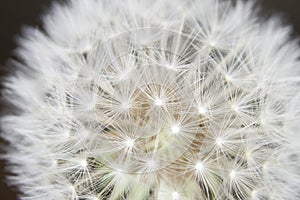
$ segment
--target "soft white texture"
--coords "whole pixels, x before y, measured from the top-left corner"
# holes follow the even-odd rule
[[[55,4],[43,18],[44,31],[28,27],[19,41],[17,52],[20,62],[15,62],[16,74],[7,78],[3,92],[7,100],[19,109],[19,113],[2,117],[3,137],[11,143],[5,158],[10,162],[9,170],[16,174],[8,179],[22,191],[20,198],[34,200],[84,200],[109,199],[148,200],[239,199],[257,199],[294,200],[300,198],[300,153],[299,114],[300,108],[299,77],[299,48],[296,42],[289,40],[289,27],[281,27],[280,20],[272,19],[262,22],[253,10],[253,3],[241,1],[195,0],[69,0],[66,5]]]

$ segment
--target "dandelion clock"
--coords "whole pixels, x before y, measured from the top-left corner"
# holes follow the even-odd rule
[[[55,3],[43,17],[43,29],[27,28],[18,40],[17,59],[11,66],[17,68],[14,74],[6,77],[2,93],[8,103],[14,106],[14,112],[1,117],[2,137],[9,143],[3,156],[9,163],[8,169],[12,175],[7,178],[10,183],[17,186],[20,192],[19,198],[26,200],[243,200],[300,200],[300,135],[299,131],[300,113],[300,73],[299,58],[300,52],[297,42],[289,40],[290,28],[281,26],[279,19],[264,20],[259,18],[251,1],[205,0],[70,0],[64,3]]]

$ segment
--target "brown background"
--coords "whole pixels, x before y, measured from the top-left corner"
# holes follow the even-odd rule
[[[50,4],[51,0],[1,0],[0,7],[0,75],[5,76],[6,69],[5,64],[7,59],[12,56],[12,50],[16,47],[15,38],[20,32],[22,25],[28,25],[37,26],[40,22],[39,17],[41,12],[45,11]],[[263,13],[267,15],[274,14],[283,16],[284,22],[292,24],[294,28],[294,31],[292,37],[300,37],[300,0],[256,0],[263,5]],[[16,193],[14,189],[7,187],[4,178],[5,173],[3,169],[5,164],[2,160],[0,163],[0,200],[16,200]],[[0,145],[3,145],[1,141],[0,140]]]

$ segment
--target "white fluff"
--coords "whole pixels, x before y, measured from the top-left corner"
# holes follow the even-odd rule
[[[281,26],[280,21],[273,18],[264,22],[258,18],[250,1],[194,0],[70,0],[65,5],[55,3],[43,19],[44,31],[28,27],[20,40],[17,54],[21,62],[15,64],[16,74],[7,78],[3,92],[7,101],[15,105],[19,112],[1,118],[2,137],[10,143],[5,157],[10,164],[8,169],[16,175],[9,177],[9,181],[18,186],[21,192],[20,198],[30,200],[75,200],[118,199],[189,200],[260,199],[291,200],[300,199],[300,144],[299,123],[300,119],[299,66],[299,48],[296,42],[289,40],[290,28]]]

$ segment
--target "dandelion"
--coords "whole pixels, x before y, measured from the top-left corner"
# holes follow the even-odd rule
[[[2,136],[9,144],[5,157],[9,163],[10,177],[9,182],[19,187],[21,199],[39,200],[62,199],[74,200],[93,199],[164,200],[223,199],[300,199],[300,136],[298,132],[300,117],[300,87],[299,48],[296,42],[289,39],[290,27],[282,27],[278,19],[260,20],[251,1],[203,0],[150,0],[70,0],[65,4],[55,3],[43,19],[43,29],[26,28],[16,51],[18,59],[12,63],[16,68],[15,74],[6,78],[3,93],[7,101],[15,107],[16,111],[1,118]]]

